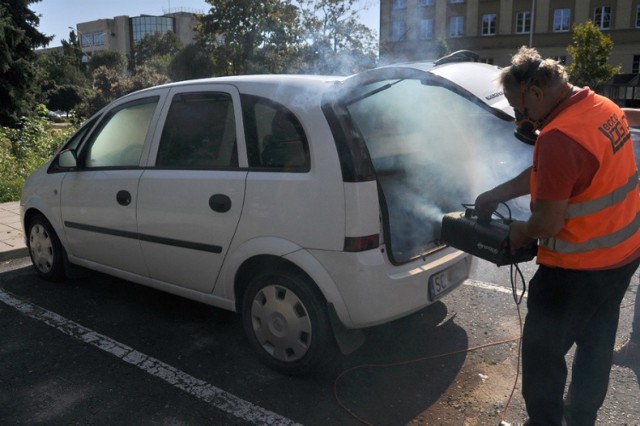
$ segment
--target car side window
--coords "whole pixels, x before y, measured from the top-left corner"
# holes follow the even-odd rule
[[[236,124],[231,95],[224,93],[209,93],[185,93],[174,96],[165,123],[160,142],[156,164],[156,167],[190,169],[238,168],[236,133]]]
[[[277,171],[298,172],[308,172],[310,167],[309,150],[307,139],[302,126],[296,116],[282,105],[263,98],[245,95],[243,99],[243,114],[249,159],[249,166],[255,168],[263,168]]]
[[[84,161],[85,168],[120,167],[138,167],[151,120],[158,103],[159,97],[154,97],[128,103],[116,108],[108,113],[101,122],[88,143]]]

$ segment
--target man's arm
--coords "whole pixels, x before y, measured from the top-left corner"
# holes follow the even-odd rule
[[[479,195],[475,201],[475,208],[479,215],[486,216],[491,215],[497,208],[499,203],[507,201],[530,193],[530,186],[531,166],[514,178],[497,186],[494,188]]]
[[[545,200],[536,200],[531,217],[526,221],[516,221],[511,224],[510,238],[511,246],[514,250],[527,244],[536,239],[544,239],[553,237],[559,233],[564,224],[568,204],[568,200],[549,201]]]

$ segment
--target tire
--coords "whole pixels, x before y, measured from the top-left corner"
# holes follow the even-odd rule
[[[303,273],[283,269],[264,271],[253,277],[244,295],[242,309],[242,321],[245,332],[250,342],[265,364],[275,370],[288,375],[299,375],[314,372],[330,361],[335,353],[335,343],[324,299],[317,290],[314,283]]]
[[[58,237],[53,228],[44,216],[38,214],[31,219],[28,224],[27,235],[27,245],[32,262],[35,269],[39,276],[48,281],[60,281],[65,278],[64,261],[64,255],[62,246]]]

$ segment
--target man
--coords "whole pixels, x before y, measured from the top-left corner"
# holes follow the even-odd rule
[[[636,294],[633,320],[631,333],[624,343],[617,347],[614,353],[614,362],[621,365],[634,363],[640,365],[640,298],[637,290]],[[640,109],[628,108],[622,108],[625,115],[630,126],[635,127],[640,127]],[[640,159],[637,156],[640,147],[636,147],[636,164],[638,164]]]
[[[532,166],[516,177],[478,196],[475,207],[481,215],[493,212],[499,203],[522,195],[531,194],[532,213],[528,220],[512,222],[510,233],[511,248],[516,249],[537,238],[539,246],[537,257],[538,268],[529,285],[528,306],[522,341],[523,395],[529,416],[528,425],[562,425],[563,419],[570,425],[593,425],[606,395],[621,301],[640,260],[640,196],[632,145],[624,113],[612,102],[587,88],[576,88],[569,83],[565,70],[557,61],[540,58],[536,49],[523,47],[512,57],[512,65],[501,72],[500,81],[507,99],[516,112],[519,127],[540,131],[535,142]],[[575,342],[577,346],[572,372],[572,380],[566,400],[562,401],[568,371],[565,356]]]

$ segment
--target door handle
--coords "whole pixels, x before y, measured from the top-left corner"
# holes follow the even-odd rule
[[[212,210],[217,212],[221,212],[221,213],[229,211],[231,208],[231,199],[227,196],[223,194],[215,194],[210,197],[209,201],[209,205]]]
[[[128,191],[124,190],[118,191],[118,192],[116,196],[117,201],[120,205],[127,206],[131,203],[131,195]]]

